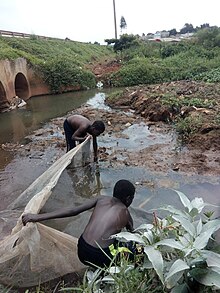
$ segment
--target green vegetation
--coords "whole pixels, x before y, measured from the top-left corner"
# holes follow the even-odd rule
[[[93,74],[87,70],[83,70],[81,66],[78,66],[72,62],[68,58],[58,57],[59,58],[47,60],[41,68],[43,69],[45,81],[49,84],[53,92],[60,93],[70,86],[72,86],[78,89],[94,88],[96,84],[95,78]]]
[[[216,101],[213,99],[208,99],[210,100],[204,99],[193,97],[186,97],[182,96],[181,98],[177,98],[172,95],[164,94],[161,99],[161,103],[164,105],[169,106],[174,106],[178,108],[182,108],[184,106],[191,107],[189,106],[200,107],[209,108],[214,106],[215,104],[216,106]]]
[[[141,84],[149,84],[160,83],[166,80],[167,82],[167,78],[170,74],[169,68],[164,66],[160,66],[159,64],[155,63],[154,63],[146,58],[143,58],[137,57],[128,61],[121,69],[121,70],[114,74],[114,76],[113,80],[115,80],[114,84],[117,86],[131,86]]]
[[[220,48],[219,44],[220,36],[220,28],[213,27],[215,28],[205,28],[198,31],[193,38],[181,41],[176,43],[162,42],[142,41],[135,36],[131,35],[122,35],[119,40],[106,40],[109,44],[114,42],[114,50],[118,53],[123,65],[119,72],[112,74],[111,78],[116,86],[126,86],[142,84],[148,84],[187,79],[194,80],[201,80],[211,82],[219,82],[220,52]]]
[[[154,218],[153,223],[144,223],[132,232],[120,232],[112,237],[124,242],[133,241],[142,246],[142,254],[135,258],[134,262],[128,260],[126,255],[120,255],[120,260],[113,259],[109,268],[99,268],[95,271],[88,270],[80,284],[75,287],[68,287],[63,283],[57,284],[56,289],[59,288],[59,292],[72,293],[80,292],[89,293],[95,292],[112,293],[131,293],[136,292],[155,293],[168,292],[172,293],[181,292],[205,292],[203,293],[219,292],[220,286],[220,264],[219,245],[215,240],[215,232],[219,230],[220,226],[220,220],[213,218],[214,210],[207,210],[207,207],[220,208],[204,202],[202,198],[195,197],[191,202],[186,195],[179,191],[174,190],[175,194],[179,197],[182,207],[179,209],[173,206],[169,205],[161,207],[152,211]],[[28,290],[24,293],[52,293],[54,290],[37,286],[36,291]]]
[[[220,220],[216,219],[211,220],[212,212],[203,213],[203,208],[209,205],[203,202],[202,198],[196,198],[191,201],[181,192],[176,191],[183,205],[183,209],[179,210],[172,206],[167,206],[157,209],[169,213],[166,217],[161,219],[156,216],[152,224],[144,224],[137,228],[134,233],[126,232],[119,233],[115,237],[122,241],[134,241],[140,243],[144,248],[144,258],[142,264],[136,269],[136,273],[132,272],[135,276],[145,274],[146,278],[136,284],[139,292],[171,292],[181,292],[179,290],[193,290],[193,286],[200,288],[205,292],[211,292],[220,288],[219,261],[219,254],[214,251],[214,246],[210,247],[210,242],[214,232],[220,228]],[[124,274],[124,266],[119,273],[120,278],[105,272],[112,277],[114,289],[110,292],[135,292],[129,289],[129,285],[127,291],[120,290],[121,284],[125,283],[124,278],[130,284],[131,277],[128,268],[126,264],[128,273]]]
[[[20,57],[26,58],[29,64],[38,72],[42,75],[46,83],[50,85],[52,92],[57,93],[64,91],[70,87],[74,87],[77,89],[95,88],[96,83],[94,74],[87,69],[89,63],[98,62],[102,61],[104,59],[113,58],[115,55],[111,47],[82,43],[71,41],[37,39],[34,35],[29,39],[18,38],[0,37],[0,59],[8,59],[13,60]]]
[[[116,263],[113,259],[111,266],[106,269],[98,269],[94,272],[89,271],[85,276],[83,283],[79,288],[63,288],[60,292],[105,292],[120,293],[147,292],[151,293],[168,292],[218,292],[220,285],[220,262],[219,249],[214,240],[214,234],[220,227],[220,219],[212,219],[214,211],[204,211],[204,208],[213,205],[205,203],[202,198],[195,198],[191,201],[181,191],[175,191],[179,197],[183,207],[179,209],[170,205],[162,207],[156,210],[152,211],[154,215],[154,220],[152,224],[143,224],[136,229],[134,233],[126,232],[122,232],[112,237],[122,241],[133,241],[140,244],[143,248],[143,253],[139,262],[134,263],[127,261],[125,257],[122,257],[120,263]],[[157,215],[160,211],[168,215],[160,219]]]
[[[213,83],[220,82],[220,68],[215,68],[213,69],[212,69],[206,72],[202,73],[201,73],[196,76],[195,77],[196,80],[201,80],[206,82]]]
[[[108,75],[113,85],[118,87],[145,84],[150,84],[187,79],[194,80],[202,80],[210,83],[215,82],[219,82],[220,78],[220,28],[214,27],[206,27],[197,31],[193,38],[174,43],[166,42],[155,42],[142,40],[137,36],[124,34],[118,39],[113,39],[105,40],[108,46],[101,46],[97,44],[82,43],[71,41],[37,39],[34,35],[29,39],[0,37],[0,59],[8,59],[12,60],[21,57],[26,58],[31,65],[42,74],[51,87],[52,91],[57,92],[63,91],[65,87],[72,86],[81,89],[95,87],[95,77],[92,72],[88,72],[88,64],[102,62],[105,60],[116,58],[121,60],[121,67],[118,72],[113,73]]]
[[[201,128],[203,124],[203,119],[202,115],[197,115],[199,116],[189,116],[184,119],[178,118],[176,122],[176,129],[180,136],[182,141],[183,142],[187,141],[192,135],[198,132]]]

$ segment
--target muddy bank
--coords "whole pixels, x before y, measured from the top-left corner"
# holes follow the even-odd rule
[[[216,136],[209,134],[197,134],[195,140],[183,145],[178,140],[173,125],[164,123],[160,121],[156,122],[152,122],[148,119],[135,114],[134,112],[127,110],[122,111],[120,110],[108,111],[100,109],[95,109],[88,106],[84,106],[78,109],[78,113],[82,114],[92,120],[98,119],[102,119],[106,125],[106,130],[99,148],[99,161],[103,162],[112,167],[121,165],[146,167],[149,170],[160,172],[167,172],[171,170],[178,172],[184,172],[188,175],[193,174],[212,176],[219,176],[220,172],[220,147],[218,131],[215,132]],[[65,142],[63,129],[62,127],[65,117],[62,118],[54,119],[47,125],[26,138],[27,144],[23,145],[6,144],[2,147],[17,153],[20,157],[26,157],[30,160],[42,163],[47,152],[46,166],[54,161],[63,153],[65,153]],[[132,150],[132,140],[139,143],[139,147]],[[160,140],[156,136],[159,132]],[[51,154],[51,157],[47,154]]]
[[[137,158],[132,156],[136,161],[141,157],[141,161],[147,161],[150,168],[161,168],[165,170],[170,168],[174,170],[189,173],[193,172],[199,174],[220,175],[220,161],[219,157],[220,151],[220,84],[209,84],[187,81],[182,81],[178,82],[171,82],[158,85],[140,86],[126,89],[116,97],[107,98],[107,104],[114,108],[127,108],[132,109],[135,115],[141,116],[153,131],[160,131],[164,132],[171,131],[175,132],[178,127],[178,142],[173,145],[172,143],[158,146],[156,145],[146,148],[139,153]],[[160,163],[160,159],[164,162]]]
[[[111,170],[110,175],[113,179],[114,170],[124,170],[120,176],[128,176],[128,169],[136,170],[141,168],[143,175],[141,181],[136,183],[144,187],[151,188],[160,176],[167,176],[167,178],[161,178],[159,188],[174,188],[175,176],[183,176],[186,182],[186,178],[194,184],[196,176],[203,176],[202,182],[207,182],[213,184],[219,184],[220,166],[219,156],[220,152],[219,133],[218,127],[214,128],[207,132],[197,132],[188,142],[183,145],[179,139],[174,126],[174,122],[152,121],[147,113],[147,107],[139,114],[141,102],[142,104],[142,111],[148,103],[145,103],[147,97],[147,90],[155,91],[161,86],[151,87],[126,89],[124,98],[114,103],[111,101],[112,108],[103,106],[102,100],[100,106],[95,105],[91,102],[77,109],[78,113],[84,115],[92,120],[99,119],[103,120],[106,126],[106,132],[98,138],[99,150],[99,165],[102,170]],[[25,138],[26,143],[22,145],[18,144],[8,144],[2,145],[2,149],[9,150],[15,155],[15,159],[7,166],[1,176],[1,190],[2,196],[1,209],[5,208],[54,162],[65,153],[66,149],[63,126],[66,116],[58,118],[52,120],[44,126]],[[220,193],[215,189],[213,195],[217,202],[216,194]],[[156,109],[162,110],[154,104],[155,113],[159,113]],[[132,103],[131,96],[136,96]],[[216,106],[214,111],[218,111]],[[172,119],[176,118],[173,114]],[[110,103],[107,97],[108,105]],[[214,109],[208,109],[212,112]],[[207,116],[211,122],[210,116]],[[152,109],[153,105],[148,109]],[[140,181],[138,177],[136,181]],[[160,85],[166,88],[165,85]],[[151,176],[150,173],[155,174]]]

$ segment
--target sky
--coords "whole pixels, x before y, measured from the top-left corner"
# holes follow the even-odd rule
[[[104,40],[114,38],[115,34],[113,0],[16,0],[0,0],[0,30],[6,30],[65,39],[66,37],[74,41],[87,42],[105,44]],[[191,24],[195,27],[200,25],[206,23],[220,27],[219,6],[219,0],[211,0],[207,1],[197,0],[186,0],[182,1],[174,0],[115,0],[116,19],[117,27],[117,36],[120,37],[121,33],[136,34],[140,35],[163,30],[170,30],[174,28],[178,31],[183,28],[185,23]],[[120,20],[123,15],[127,24],[127,29],[121,32],[120,27]]]

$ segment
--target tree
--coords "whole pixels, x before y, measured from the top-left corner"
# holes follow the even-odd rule
[[[121,33],[122,31],[122,30],[127,28],[127,24],[125,19],[124,16],[121,16],[120,25]]]
[[[201,29],[198,31],[196,36],[197,38],[197,42],[207,48],[211,48],[218,47],[220,46],[220,28],[216,27],[206,27],[208,28]]]
[[[207,23],[203,23],[205,24],[200,25],[201,29],[208,28],[211,26]]]
[[[116,44],[114,43],[118,40],[115,38],[111,38],[113,39],[106,39],[103,41],[107,42],[107,45]]]
[[[172,28],[169,32],[170,36],[174,36],[178,33],[177,32],[175,28],[173,30]]]
[[[182,29],[180,31],[181,34],[183,34],[195,32],[195,30],[192,24],[190,24],[186,23]]]
[[[138,41],[137,37],[133,35],[124,34],[119,38],[121,39],[117,39],[114,45],[114,50],[115,52],[120,51],[124,51],[122,50],[127,49],[133,46],[137,46],[138,45]]]

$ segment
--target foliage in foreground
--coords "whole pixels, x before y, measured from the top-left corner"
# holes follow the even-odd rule
[[[80,292],[87,293],[126,293],[141,292],[150,293],[173,292],[171,293],[219,292],[220,286],[220,256],[218,252],[220,244],[215,242],[214,234],[220,227],[220,219],[212,219],[214,212],[203,211],[205,207],[213,205],[204,203],[203,199],[197,197],[190,201],[184,193],[176,191],[183,206],[182,210],[169,205],[160,208],[156,211],[168,214],[163,218],[157,217],[154,210],[154,220],[152,224],[143,224],[136,229],[133,233],[127,232],[122,232],[112,236],[121,241],[132,241],[140,244],[144,248],[144,253],[134,260],[135,262],[128,261],[123,255],[117,263],[114,258],[109,268],[103,269],[99,268],[95,271],[88,270],[84,276],[81,285],[69,288],[63,284],[58,284],[56,288],[57,292],[76,293]],[[45,289],[39,286],[36,291],[28,290],[24,293],[52,293],[54,289]]]
[[[63,288],[61,292],[111,292],[115,293],[130,292],[199,292],[214,292],[220,288],[220,255],[210,248],[210,241],[214,241],[213,235],[220,227],[220,219],[211,219],[213,212],[203,212],[204,207],[212,205],[204,203],[202,198],[194,198],[191,202],[183,193],[176,191],[184,208],[180,210],[170,205],[157,209],[169,214],[160,220],[155,213],[153,224],[144,224],[137,228],[134,233],[124,232],[112,236],[121,241],[133,241],[140,244],[144,247],[144,254],[141,263],[136,264],[132,264],[122,259],[120,265],[116,265],[113,260],[111,267],[105,270],[99,269],[92,273],[87,273],[88,282],[84,279],[84,284],[79,288]],[[196,291],[201,289],[203,291]]]

